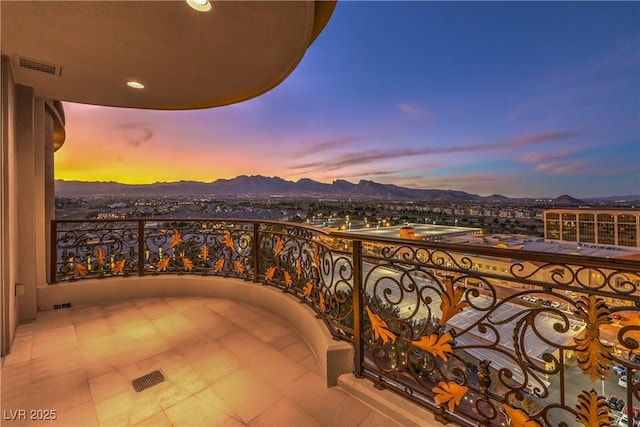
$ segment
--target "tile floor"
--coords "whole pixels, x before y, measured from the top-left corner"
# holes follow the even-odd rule
[[[227,300],[191,297],[176,297],[133,300],[38,313],[37,321],[20,325],[11,353],[5,358],[1,372],[1,426],[10,426],[263,426],[389,426],[395,423],[336,387],[326,388],[312,352],[295,330],[278,317],[259,309]],[[131,381],[156,369],[161,371],[166,381],[138,393],[134,391]],[[37,420],[51,414],[55,411],[56,421]]]

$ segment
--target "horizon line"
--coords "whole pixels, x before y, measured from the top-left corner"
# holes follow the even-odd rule
[[[131,186],[149,186],[161,184],[195,183],[202,184],[212,184],[221,180],[232,180],[241,177],[258,177],[272,179],[280,179],[287,182],[297,183],[303,180],[307,180],[327,185],[331,185],[336,182],[343,181],[356,185],[361,182],[371,182],[382,185],[392,185],[401,188],[418,191],[423,190],[448,191],[460,192],[471,195],[475,195],[484,198],[489,198],[495,196],[504,197],[508,199],[523,199],[552,200],[563,197],[570,197],[579,201],[591,199],[630,198],[640,198],[640,194],[619,195],[607,196],[587,196],[578,198],[567,194],[563,194],[555,197],[549,196],[505,196],[499,193],[495,193],[485,196],[461,190],[429,188],[415,188],[399,186],[395,184],[384,184],[369,180],[360,179],[357,183],[344,179],[336,179],[330,183],[326,183],[309,178],[301,178],[296,181],[286,179],[278,176],[252,175],[243,174],[232,178],[219,178],[213,181],[184,180],[174,181],[158,181],[150,183],[126,183],[112,180],[108,181],[92,181],[78,180],[54,179],[54,182],[74,182],[90,184],[113,184]]]

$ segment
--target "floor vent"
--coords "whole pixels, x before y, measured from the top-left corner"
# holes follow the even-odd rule
[[[54,304],[54,306],[53,306],[56,311],[58,309],[71,308],[71,303],[69,302],[65,303],[59,304]]]
[[[136,392],[140,392],[147,389],[152,387],[165,381],[165,378],[159,370],[157,370],[138,378],[133,380],[132,383],[133,387]]]

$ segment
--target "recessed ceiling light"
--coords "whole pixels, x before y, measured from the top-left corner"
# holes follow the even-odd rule
[[[136,81],[129,81],[127,82],[127,86],[128,86],[135,89],[143,89],[145,86],[142,84]]]
[[[186,0],[188,5],[192,8],[200,12],[206,12],[211,10],[212,8],[212,3],[208,0]]]

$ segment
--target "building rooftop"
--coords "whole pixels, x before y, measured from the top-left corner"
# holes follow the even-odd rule
[[[608,206],[604,207],[590,206],[582,206],[578,207],[562,207],[545,209],[545,212],[554,212],[552,213],[565,212],[569,213],[576,212],[574,213],[587,212],[592,211],[592,213],[608,213],[613,212],[617,214],[624,213],[633,214],[637,215],[640,214],[640,209],[633,207],[616,207]]]
[[[636,259],[640,258],[640,250],[629,247],[612,246],[581,243],[565,243],[549,240],[534,236],[502,234],[482,235],[482,229],[475,228],[419,224],[410,224],[386,227],[377,227],[347,230],[351,233],[368,237],[401,238],[400,230],[409,226],[415,230],[416,240],[431,240],[435,238],[442,243],[473,245],[559,254],[588,256],[606,258]]]
[[[611,246],[580,243],[566,243],[550,240],[545,240],[541,237],[517,235],[494,235],[486,236],[469,234],[465,235],[449,236],[442,241],[449,243],[476,245],[503,248],[519,249],[529,251],[550,253],[554,254],[577,255],[606,258],[621,258],[632,259],[640,255],[640,251],[634,248],[629,247]]]
[[[361,235],[369,237],[400,238],[400,231],[404,228],[409,227],[415,229],[415,235],[417,240],[425,240],[434,237],[443,237],[455,235],[472,235],[483,232],[481,228],[476,228],[438,225],[418,224],[401,225],[385,227],[374,227],[348,230],[349,233]]]

